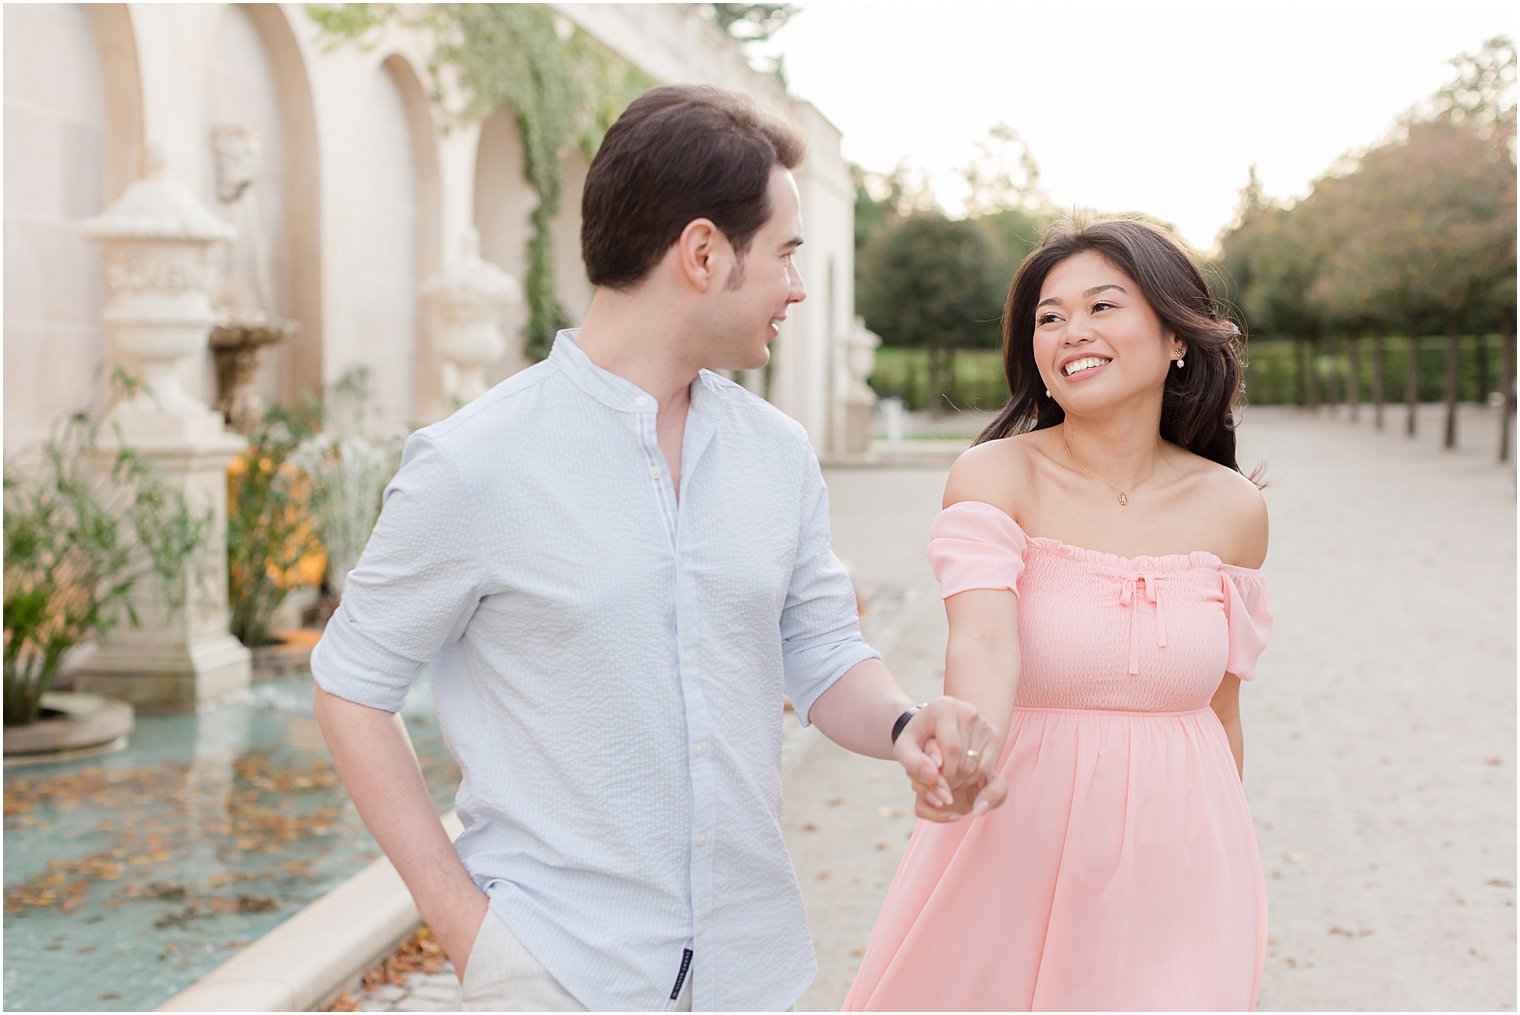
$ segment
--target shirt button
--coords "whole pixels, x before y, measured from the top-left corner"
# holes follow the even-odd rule
[[[641,395],[634,398],[634,405],[641,407],[648,405],[649,400],[648,396]]]
[[[694,756],[701,757],[705,752],[705,744],[699,743],[694,746],[693,752]]]
[[[662,473],[661,467],[655,466],[650,468],[650,474],[652,478],[659,478]]]
[[[693,664],[693,655],[689,652],[682,655],[682,664],[689,666]]]
[[[696,934],[700,936],[705,933],[705,923],[699,923],[696,928]]]
[[[699,846],[705,846],[707,842],[707,836],[704,834],[699,834],[696,838],[696,844]]]

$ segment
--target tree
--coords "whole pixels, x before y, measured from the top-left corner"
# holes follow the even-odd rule
[[[1319,337],[1323,329],[1319,306],[1308,295],[1317,275],[1321,253],[1308,216],[1295,207],[1266,207],[1225,237],[1221,245],[1223,273],[1231,282],[1227,297],[1249,323],[1252,335],[1293,340],[1296,351],[1296,401],[1314,407],[1320,403],[1317,376],[1311,368],[1317,357]]]
[[[1323,333],[1344,332],[1354,362],[1357,334],[1370,331],[1374,340],[1374,395],[1380,422],[1383,379],[1382,334],[1389,327],[1403,327],[1410,341],[1406,382],[1409,433],[1414,434],[1419,386],[1419,336],[1435,329],[1446,332],[1446,444],[1455,444],[1461,335],[1508,327],[1515,301],[1515,49],[1502,37],[1490,41],[1480,53],[1455,58],[1456,78],[1428,101],[1405,115],[1386,141],[1361,154],[1345,156],[1314,184],[1311,195],[1291,208],[1271,207],[1253,174],[1242,195],[1239,217],[1222,239],[1222,266],[1235,298],[1258,333],[1303,336],[1312,350]],[[1310,404],[1318,402],[1316,373],[1300,370]],[[1479,342],[1479,373],[1486,376],[1486,344]],[[1354,371],[1346,393],[1353,404],[1356,396]]]
[[[899,162],[890,173],[872,172],[852,164],[851,171],[856,193],[855,214],[855,242],[857,287],[860,283],[860,254],[871,240],[883,230],[916,213],[942,214],[929,186],[927,174],[904,159]]]
[[[1047,212],[1049,204],[1048,196],[1040,185],[1040,171],[1031,151],[1016,130],[1003,122],[989,128],[986,138],[976,143],[977,155],[957,172],[967,186],[966,213],[969,217],[985,216],[1011,209],[1019,209],[1035,214]]]
[[[1508,146],[1511,162],[1515,160],[1516,114],[1516,49],[1513,41],[1506,36],[1497,36],[1487,41],[1478,53],[1460,55],[1448,62],[1457,70],[1454,78],[1439,90],[1433,98],[1430,118],[1444,120],[1454,126],[1468,129],[1483,140]]]
[[[950,220],[937,213],[918,213],[882,230],[862,251],[858,260],[857,307],[871,329],[881,335],[884,345],[926,350],[929,357],[931,390],[936,411],[942,409],[942,395],[953,395],[953,356],[956,349],[997,347],[1002,297],[1007,281],[996,270],[995,252],[983,229],[971,220]]]
[[[797,5],[784,3],[711,3],[710,7],[719,26],[732,37],[744,43],[767,41],[801,10]]]
[[[981,216],[974,220],[988,238],[995,257],[996,273],[1001,277],[1005,288],[1019,265],[1039,244],[1045,230],[1050,224],[1050,217],[1015,208],[1008,209]]]

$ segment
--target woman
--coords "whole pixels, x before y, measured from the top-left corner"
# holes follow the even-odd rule
[[[846,1004],[846,1010],[1251,1009],[1256,1001],[1266,939],[1265,889],[1255,837],[1241,784],[1243,752],[1238,702],[1239,681],[1251,679],[1270,627],[1267,588],[1259,570],[1267,549],[1267,516],[1261,493],[1237,466],[1232,410],[1241,386],[1237,328],[1220,317],[1201,273],[1169,234],[1139,221],[1056,225],[1018,270],[1005,307],[1002,341],[1011,401],[952,469],[928,549],[950,620],[945,692],[971,702],[1008,733],[998,764],[1009,786],[1007,802],[991,814],[949,825],[918,824],[889,893]]]

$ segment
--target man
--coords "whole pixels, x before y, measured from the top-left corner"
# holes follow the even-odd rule
[[[959,811],[998,805],[1006,790],[983,750],[995,732],[969,705],[942,697],[917,712],[860,634],[851,585],[830,548],[826,492],[802,427],[708,368],[762,369],[789,307],[806,296],[792,258],[803,240],[793,168],[804,154],[797,135],[727,92],[687,86],[656,89],[634,102],[609,132],[589,171],[583,201],[583,253],[596,293],[581,330],[560,334],[549,357],[411,439],[372,538],[313,657],[319,719],[347,789],[461,975],[465,1009],[784,1009],[798,1001],[817,972],[804,912],[780,828],[780,736],[784,693],[800,719],[856,752],[900,760],[918,788],[920,811],[955,796]],[[396,712],[418,670],[427,663],[441,727],[463,773],[456,805],[466,829],[453,847],[440,828]]]

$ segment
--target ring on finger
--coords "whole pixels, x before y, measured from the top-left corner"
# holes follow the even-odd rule
[[[979,762],[981,755],[979,751],[973,748],[966,750],[965,755],[966,758],[974,762]]]

